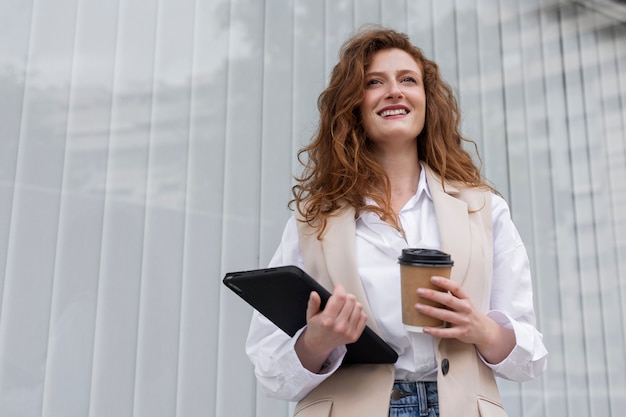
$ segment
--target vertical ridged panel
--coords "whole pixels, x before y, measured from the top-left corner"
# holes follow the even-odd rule
[[[43,416],[87,416],[89,411],[89,395],[91,387],[96,306],[102,237],[105,186],[111,106],[117,8],[116,2],[95,6],[79,0],[77,14],[64,167],[53,291],[44,390]]]
[[[528,166],[529,162],[526,119],[526,110],[524,88],[524,72],[522,66],[521,38],[518,6],[518,2],[514,0],[500,0],[500,21],[502,57],[502,83],[506,144],[504,158],[506,160],[509,194],[504,196],[511,208],[511,215],[523,239],[527,245],[532,242],[532,218],[529,209],[532,205]],[[511,411],[512,417],[523,416],[522,406],[521,388],[518,384],[507,381],[499,381],[505,405]]]
[[[296,0],[294,6],[294,75],[293,88],[294,94],[293,131],[293,139],[298,149],[308,143],[315,130],[318,118],[317,111],[317,98],[322,91],[328,81],[325,77],[324,19],[325,19],[323,3],[303,0]],[[300,167],[294,156],[292,160],[293,172],[300,172]]]
[[[24,102],[25,82],[31,33],[31,22],[33,11],[33,1],[3,0],[0,4],[0,139],[0,195],[0,304],[3,296],[11,220],[13,198],[21,123]]]
[[[527,204],[521,206],[523,216],[527,216],[526,224],[530,231],[525,242],[529,258],[533,260],[531,267],[532,277],[549,274],[555,276],[555,258],[556,250],[553,240],[548,237],[554,235],[554,221],[552,215],[552,196],[550,154],[546,114],[543,58],[541,46],[540,14],[538,0],[519,3],[519,15],[521,66],[522,70],[525,112],[525,143],[527,155],[526,166],[533,169],[521,168],[527,172],[528,190]],[[521,414],[525,416],[545,416],[544,379],[537,379],[521,385]],[[538,326],[542,329],[547,319],[560,317],[552,304],[542,304],[543,287],[553,285],[554,280],[542,280],[534,282],[535,308]],[[518,229],[524,227],[524,223],[517,225]],[[511,172],[516,172],[513,164]],[[548,334],[548,340],[554,335]],[[525,177],[518,172],[518,177]],[[523,194],[518,194],[523,199]],[[525,189],[519,186],[513,187]]]
[[[74,46],[76,1],[70,0],[54,5],[39,1],[34,4],[28,52],[20,125],[9,231],[6,267],[3,271],[4,286],[0,318],[0,415],[40,416],[42,413],[51,306],[57,248],[59,212],[67,134],[68,111]]]
[[[621,116],[625,104],[626,90],[619,82],[618,59],[616,54],[617,38],[616,23],[613,19],[602,16],[596,16],[596,21],[602,29],[598,31],[598,49],[599,69],[601,77],[600,85],[601,97],[600,101],[604,130],[602,137],[605,150],[604,161],[598,167],[601,173],[604,169],[606,177],[602,189],[606,192],[604,204],[596,210],[604,219],[604,235],[600,242],[604,247],[600,255],[599,269],[603,296],[603,322],[612,323],[616,314],[626,318],[626,305],[624,295],[625,286],[619,282],[626,274],[623,263],[620,263],[620,254],[626,253],[623,237],[624,227],[626,223],[626,182],[622,179],[626,178],[626,143],[620,138],[626,138],[624,122]],[[626,354],[626,320],[622,320],[621,326],[609,324],[609,330],[605,334],[610,405],[610,410],[613,415],[618,415],[620,411],[626,409],[626,396],[618,394],[626,391],[626,374],[618,370],[625,360]]]
[[[556,378],[560,377],[564,378],[564,390],[562,395],[555,395],[553,401],[549,403],[547,409],[565,416],[587,408],[587,399],[579,393],[572,399],[567,394],[568,390],[581,386],[583,391],[582,382],[568,374],[566,369],[577,373],[582,365],[582,334],[580,334],[581,318],[579,311],[576,282],[575,278],[577,269],[575,261],[574,251],[573,204],[572,190],[569,153],[566,98],[568,93],[564,81],[563,43],[561,41],[561,12],[557,9],[547,9],[543,15],[542,40],[545,64],[546,103],[549,135],[553,197],[553,207],[555,232],[554,241],[558,250],[556,255],[557,265],[557,273],[554,277],[559,286],[552,294],[556,296],[554,305],[560,307],[560,317],[555,317],[556,321],[546,322],[543,332],[562,336],[562,342],[558,345],[563,347],[562,351],[556,351],[550,364]],[[548,378],[546,386],[556,387],[554,378]],[[557,401],[565,403],[563,408],[554,405]],[[551,337],[547,337],[546,342],[550,341]],[[550,279],[546,272],[546,279]],[[549,297],[550,292],[544,296]]]
[[[218,365],[218,338],[222,243],[222,223],[224,184],[224,164],[228,68],[230,4],[226,2],[221,3],[196,1],[193,22],[194,31],[193,46],[193,64],[190,74],[192,85],[190,101],[190,121],[185,218],[184,264],[182,288],[180,339],[177,396],[177,416],[184,417],[214,415],[217,401]]]
[[[585,309],[583,290],[586,282],[587,269],[595,251],[590,219],[591,211],[589,196],[590,191],[586,137],[586,122],[584,112],[584,101],[576,9],[572,7],[560,9],[560,20],[563,67],[563,79],[565,90],[565,113],[567,132],[563,149],[568,153],[568,162],[571,182],[562,190],[568,204],[567,210],[559,210],[563,220],[567,220],[566,226],[568,238],[562,242],[561,253],[567,262],[567,269],[560,270],[564,285],[562,295],[566,317],[565,335],[566,339],[565,355],[568,361],[566,368],[570,412],[576,412],[592,415],[592,402],[589,396],[591,390],[589,376],[591,358],[588,344],[591,343],[589,331],[594,331],[585,325],[585,316],[591,312]]]
[[[479,64],[481,93],[481,127],[480,138],[473,138],[482,142],[481,157],[483,161],[483,172],[486,177],[502,195],[509,196],[506,132],[503,82],[504,76],[503,72],[502,43],[500,15],[500,6],[498,0],[478,0],[477,5],[478,24]]]
[[[119,5],[116,38],[116,49],[106,185],[104,221],[96,319],[94,359],[90,403],[90,417],[132,416],[135,409],[140,306],[144,255],[149,152],[153,106],[153,87],[155,44],[155,32],[157,28],[158,2],[135,3],[122,1]]]
[[[265,28],[264,13],[264,2],[252,0],[233,0],[231,4],[228,73],[228,91],[227,102],[224,171],[223,229],[222,240],[221,275],[229,271],[251,269],[259,266],[259,243],[260,225],[259,214],[261,190],[260,174],[261,168],[261,146],[263,87],[263,63]],[[218,340],[219,346],[217,377],[216,415],[249,415],[254,413],[255,383],[251,365],[246,359],[244,347],[252,309],[226,287],[219,285],[220,302]]]
[[[612,339],[623,340],[621,333],[612,331],[610,322],[606,320],[610,314],[605,311],[605,292],[602,285],[602,278],[615,274],[614,258],[611,249],[614,245],[611,238],[611,217],[606,214],[606,209],[609,205],[606,166],[605,129],[603,121],[601,78],[598,50],[597,25],[595,14],[583,9],[578,9],[577,22],[579,37],[584,114],[586,121],[586,139],[584,145],[587,149],[588,167],[583,166],[588,172],[582,171],[590,177],[584,182],[589,188],[584,191],[585,207],[582,211],[588,216],[583,222],[588,222],[589,226],[581,237],[585,246],[581,245],[581,281],[585,329],[587,341],[588,367],[588,379],[590,387],[591,415],[610,415],[609,398],[603,394],[609,391],[609,378],[611,371],[609,365],[608,347]],[[581,166],[574,161],[574,166]]]
[[[181,296],[185,223],[187,167],[189,132],[190,79],[193,45],[193,0],[159,0],[156,18],[154,68],[152,91],[146,207],[138,329],[137,359],[135,381],[134,416],[171,416],[176,412],[178,375],[179,344],[181,317]]]
[[[471,138],[477,143],[481,156],[484,148],[482,133],[481,85],[479,74],[479,58],[481,54],[477,28],[478,24],[477,6],[476,1],[456,0],[455,7],[457,18],[456,34],[457,56],[456,60],[459,74],[459,81],[457,87],[457,93],[458,103],[463,113],[462,134],[466,137]],[[476,153],[472,145],[465,148],[474,155]]]
[[[285,223],[290,214],[287,207],[287,203],[291,197],[290,189],[292,168],[291,161],[297,149],[292,148],[291,143],[294,107],[293,90],[295,81],[293,63],[294,35],[294,8],[291,0],[267,1],[264,8],[265,27],[263,65],[263,84],[261,141],[260,202],[258,215],[260,219],[259,251],[259,265],[267,265],[273,255],[280,240]],[[257,383],[256,396],[256,415],[287,415],[288,404],[283,401],[268,398]]]

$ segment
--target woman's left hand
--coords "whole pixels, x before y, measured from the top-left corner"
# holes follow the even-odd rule
[[[416,308],[422,313],[448,323],[448,327],[444,328],[426,327],[423,332],[440,338],[455,338],[462,342],[475,345],[477,349],[486,360],[491,363],[498,363],[505,359],[515,346],[515,337],[514,332],[501,326],[485,314],[475,308],[470,298],[460,286],[453,280],[440,277],[432,277],[430,281],[444,291],[439,291],[423,288],[417,290],[419,296],[439,303],[447,308],[439,308],[417,303]]]

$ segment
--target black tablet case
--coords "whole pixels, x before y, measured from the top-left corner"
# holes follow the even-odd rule
[[[306,325],[306,310],[309,297],[311,291],[316,291],[320,294],[323,309],[330,295],[328,291],[301,269],[295,266],[284,266],[280,267],[228,273],[223,279],[223,283],[268,319],[290,336]],[[342,363],[395,363],[399,355],[370,328],[366,327],[362,335],[355,343],[347,345],[347,352]]]

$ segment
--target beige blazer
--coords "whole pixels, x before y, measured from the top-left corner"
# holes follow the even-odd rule
[[[490,298],[493,249],[492,241],[491,198],[489,192],[459,186],[446,182],[444,190],[440,177],[427,167],[426,178],[433,199],[443,250],[450,253],[455,263],[450,278],[459,282],[472,299],[475,305],[484,311],[488,310]],[[438,382],[440,417],[506,417],[493,373],[479,358],[474,346],[447,339],[437,339],[436,355],[439,366],[437,381]],[[294,417],[387,417],[394,376],[394,365],[344,365],[297,404]],[[340,283],[362,303],[369,318],[368,325],[379,332],[367,301],[357,268],[355,246],[355,213],[353,208],[345,207],[330,219],[322,240],[317,240],[317,230],[303,222],[297,222],[302,254],[307,272],[331,291],[334,283]]]

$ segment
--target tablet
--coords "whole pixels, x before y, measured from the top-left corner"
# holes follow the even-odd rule
[[[222,282],[254,308],[290,336],[306,325],[306,308],[311,291],[316,291],[320,294],[322,310],[331,294],[320,284],[301,269],[295,266],[285,266],[281,267],[227,273]],[[360,338],[354,343],[347,345],[347,352],[342,363],[395,363],[398,357],[397,353],[370,328],[366,327]]]

